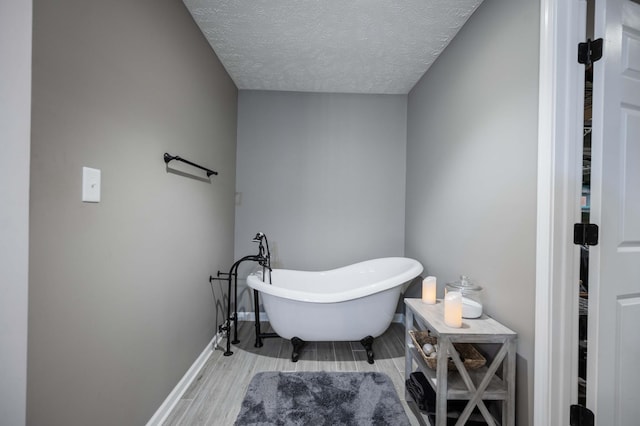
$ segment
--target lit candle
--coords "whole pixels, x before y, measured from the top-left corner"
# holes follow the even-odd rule
[[[460,328],[462,325],[462,297],[461,293],[454,291],[450,291],[445,295],[444,302],[444,320],[445,324],[451,327]]]
[[[422,287],[422,301],[427,304],[436,304],[436,277],[428,276],[423,280]]]

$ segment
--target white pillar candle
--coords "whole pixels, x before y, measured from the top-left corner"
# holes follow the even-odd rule
[[[427,304],[436,304],[436,288],[437,288],[436,284],[437,282],[436,277],[428,276],[423,280],[422,287],[422,301]]]
[[[445,295],[444,302],[444,320],[445,324],[451,327],[460,328],[462,325],[462,297],[461,293],[454,291],[450,291]]]

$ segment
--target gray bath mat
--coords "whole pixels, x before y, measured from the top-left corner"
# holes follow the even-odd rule
[[[332,425],[355,426],[368,425],[403,426],[410,424],[391,381],[385,374],[373,372],[300,372],[296,373],[272,372],[257,373],[250,383],[235,425],[239,426],[250,425]]]

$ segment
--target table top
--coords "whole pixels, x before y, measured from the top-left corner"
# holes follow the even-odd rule
[[[518,334],[497,321],[485,314],[476,319],[462,318],[462,327],[458,328],[448,326],[444,322],[444,304],[442,300],[438,299],[435,304],[426,304],[421,299],[415,298],[404,298],[406,306],[411,309],[415,316],[427,323],[440,335],[458,335],[491,336],[501,335],[514,337]]]

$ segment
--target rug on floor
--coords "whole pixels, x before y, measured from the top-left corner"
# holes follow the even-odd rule
[[[239,426],[252,425],[332,425],[370,425],[405,426],[410,424],[396,391],[389,377],[382,373],[372,372],[263,372],[255,375],[250,383],[235,424]]]

